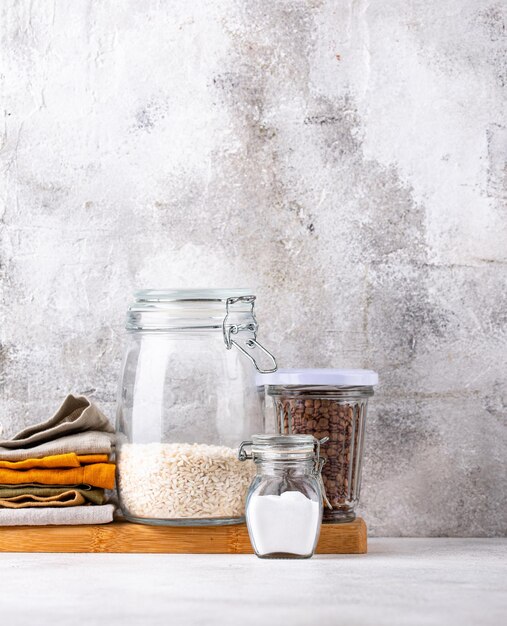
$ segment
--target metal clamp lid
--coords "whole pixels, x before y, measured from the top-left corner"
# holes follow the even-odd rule
[[[268,373],[274,373],[277,369],[277,365],[275,357],[263,346],[258,342],[256,338],[258,326],[254,311],[254,307],[256,296],[252,295],[246,295],[248,296],[230,297],[226,299],[226,314],[222,324],[224,341],[227,349],[229,350],[234,346],[248,358],[253,364],[258,372],[263,374]],[[236,341],[230,335],[236,335],[242,331],[248,331],[253,334],[245,343],[248,348],[253,349],[257,348],[271,359],[274,367],[263,370],[257,363],[254,357],[249,353]],[[250,304],[253,321],[246,324],[232,324],[228,322],[230,314],[230,305],[234,304],[240,302]]]
[[[302,439],[305,435],[254,435],[250,441],[245,441],[241,442],[238,452],[238,459],[241,461],[261,459],[254,453],[253,446],[275,446],[279,445],[279,449],[283,455],[282,449],[296,444],[295,439]],[[314,462],[313,469],[313,474],[319,482],[322,497],[324,504],[327,508],[332,509],[332,507],[327,496],[326,491],[321,472],[326,460],[320,456],[320,450],[321,446],[329,441],[329,437],[318,439],[310,435],[306,444],[313,443],[313,450],[312,454]],[[248,446],[251,450],[247,451]],[[304,442],[299,441],[300,444]]]
[[[320,453],[321,446],[329,441],[329,437],[324,437],[319,440],[312,435],[299,434],[287,435],[280,434],[276,435],[263,434],[261,435],[253,435],[251,440],[241,442],[238,451],[238,460],[243,461],[250,460],[262,457],[256,455],[255,451],[260,454],[261,450],[264,451],[276,449],[276,453],[287,458],[295,458],[294,455],[300,455],[302,451],[307,456],[299,457],[303,460],[313,457],[316,474],[320,471],[325,462]],[[248,446],[251,451],[247,451]]]

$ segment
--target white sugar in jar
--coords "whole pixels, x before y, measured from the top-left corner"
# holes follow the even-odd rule
[[[294,555],[303,557],[313,553],[315,538],[318,533],[321,521],[321,509],[318,503],[299,491],[286,491],[278,495],[263,495],[253,494],[250,500],[247,516],[251,537],[259,555],[265,556],[275,554],[281,554]]]
[[[253,459],[256,465],[257,473],[250,486],[246,504],[246,518],[250,539],[256,555],[261,558],[308,558],[313,555],[319,536],[322,517],[322,497],[320,471],[321,467],[320,454],[320,442],[310,435],[254,435],[251,442],[242,442],[239,454],[240,460]],[[246,452],[247,447],[251,447],[251,453]]]

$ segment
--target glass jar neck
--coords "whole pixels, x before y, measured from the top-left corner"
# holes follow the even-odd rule
[[[281,476],[289,474],[293,476],[315,475],[316,470],[314,459],[296,460],[278,460],[268,459],[264,460],[256,459],[256,467],[258,475],[266,475]]]
[[[372,396],[374,391],[372,386],[352,387],[354,386],[342,387],[293,385],[267,385],[267,394],[272,397],[276,401],[280,396],[293,398],[306,399],[317,399],[342,400],[347,401],[351,399],[356,399],[360,400]]]
[[[165,290],[161,291],[153,290],[147,290],[136,293],[136,300],[128,307],[126,329],[130,331],[142,331],[191,332],[198,331],[221,332],[225,317],[228,312],[228,322],[243,328],[255,323],[254,308],[253,302],[241,300],[240,297],[255,297],[246,295],[250,290],[236,289],[227,290]],[[233,303],[227,303],[230,297],[238,298]]]

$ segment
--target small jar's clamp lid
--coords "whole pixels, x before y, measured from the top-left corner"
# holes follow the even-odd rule
[[[316,439],[313,435],[303,434],[282,435],[268,434],[258,434],[252,436],[251,441],[243,441],[240,445],[237,458],[241,461],[251,460],[255,462],[270,461],[276,461],[289,462],[314,460],[313,472],[319,483],[325,505],[329,508],[332,508],[326,495],[326,491],[322,478],[321,471],[325,461],[320,455],[320,446],[326,443],[330,438]],[[251,448],[249,453],[246,449]]]
[[[308,386],[343,387],[361,387],[366,386],[370,387],[378,384],[378,374],[372,370],[356,369],[314,368],[313,369],[295,368],[293,369],[277,369],[276,371],[264,374],[260,373],[256,375],[256,383],[260,386],[264,385],[277,386]]]
[[[318,440],[313,435],[305,434],[282,435],[276,434],[255,434],[250,441],[243,441],[239,447],[238,458],[241,461],[249,460],[260,461],[268,460],[289,461],[307,460],[314,459],[316,466],[320,469],[324,461],[320,457],[320,446],[328,441],[328,437]],[[250,448],[249,453],[247,448]]]

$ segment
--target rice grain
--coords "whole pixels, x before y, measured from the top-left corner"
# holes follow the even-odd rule
[[[121,505],[127,515],[142,518],[167,519],[191,518],[198,519],[229,518],[240,518],[244,516],[245,497],[250,483],[255,473],[254,462],[240,462],[237,458],[237,450],[229,447],[204,444],[168,443],[137,444],[124,443],[117,452],[118,484]]]

